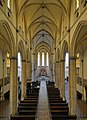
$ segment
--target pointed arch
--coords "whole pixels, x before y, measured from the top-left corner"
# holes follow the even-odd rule
[[[0,29],[3,29],[1,30],[0,31],[0,38],[2,39],[0,39],[2,43],[2,45],[5,44],[5,45],[6,46],[8,51],[9,51],[10,55],[14,56],[16,51],[15,50],[15,42],[13,34],[11,29],[9,25],[6,21],[2,20],[0,20]],[[6,49],[4,46],[3,50],[4,49]]]
[[[65,59],[65,55],[67,51],[68,53],[68,44],[66,40],[64,40],[61,48],[61,59],[64,60]]]
[[[26,60],[26,53],[25,55],[26,51],[25,53],[25,48],[24,44],[22,40],[20,40],[18,44],[18,52],[22,53],[21,54],[22,60]]]
[[[83,21],[79,22],[77,26],[73,35],[71,44],[70,49],[71,54],[74,56],[76,55],[76,51],[78,47],[78,46],[81,42],[81,40],[82,42],[84,38],[84,41],[87,37],[86,32],[87,34],[87,28],[86,30],[87,25],[87,21]],[[81,32],[84,31],[85,28],[85,32]]]

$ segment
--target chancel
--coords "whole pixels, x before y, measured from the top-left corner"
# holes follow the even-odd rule
[[[87,119],[87,0],[0,0],[0,120],[82,120]]]

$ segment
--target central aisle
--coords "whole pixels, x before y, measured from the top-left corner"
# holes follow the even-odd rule
[[[37,116],[37,120],[51,120],[50,117],[51,119],[50,115],[48,102],[47,91],[46,85],[46,81],[45,80],[41,80],[40,87],[39,96],[38,107]]]

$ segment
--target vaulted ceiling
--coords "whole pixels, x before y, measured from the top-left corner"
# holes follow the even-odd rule
[[[56,37],[58,33],[59,33],[61,29],[61,25],[62,17],[65,13],[66,16],[68,7],[69,0],[18,0],[19,13],[20,15],[24,15],[25,20],[26,24],[27,32],[28,30],[31,39],[33,43],[34,47],[39,49],[38,46],[44,50],[47,45],[49,49],[48,49],[49,51],[51,47],[52,48],[55,43]]]

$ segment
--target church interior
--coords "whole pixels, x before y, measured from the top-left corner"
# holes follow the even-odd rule
[[[0,0],[0,120],[87,120],[87,68],[86,70],[87,64],[87,4],[87,0]]]

